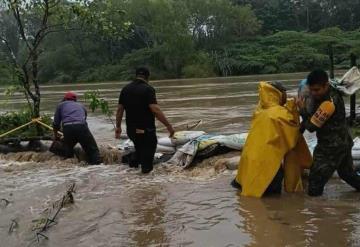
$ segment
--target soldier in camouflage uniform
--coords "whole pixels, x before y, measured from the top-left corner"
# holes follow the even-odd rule
[[[315,70],[308,75],[307,82],[309,87],[311,100],[313,101],[313,108],[303,120],[301,127],[302,133],[306,129],[311,132],[316,131],[318,142],[313,155],[313,164],[310,171],[308,193],[311,196],[319,196],[323,194],[324,187],[335,171],[337,171],[341,179],[360,192],[360,178],[354,170],[351,149],[352,151],[353,142],[346,121],[346,115],[344,103],[342,96],[340,92],[330,87],[328,75],[324,70]],[[304,110],[306,106],[303,100],[299,98],[298,103],[300,110]]]

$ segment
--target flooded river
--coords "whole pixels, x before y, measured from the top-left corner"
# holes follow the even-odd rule
[[[259,199],[241,197],[229,184],[234,176],[233,172],[225,170],[216,170],[210,161],[206,161],[193,170],[182,171],[173,167],[157,166],[150,176],[142,176],[139,172],[122,165],[115,165],[87,167],[58,159],[44,160],[36,163],[30,161],[24,162],[0,160],[0,197],[9,200],[10,204],[0,201],[0,246],[157,246],[331,246],[360,246],[360,210],[359,203],[360,195],[337,179],[333,179],[327,187],[324,196],[320,198],[311,198],[303,194],[284,194],[279,197],[271,197]],[[259,80],[282,80],[294,94],[296,82],[305,77],[304,73],[289,75],[255,76],[190,80],[157,81],[152,83],[157,90],[159,103],[174,125],[181,126],[189,122],[202,119],[203,123],[200,129],[213,133],[235,133],[247,131],[251,114],[257,102],[257,85]],[[73,90],[81,95],[87,90],[98,89],[115,110],[118,94],[124,83],[109,83],[43,86],[43,110],[51,112],[66,90]],[[45,233],[49,240],[42,238],[39,244],[32,228],[42,212],[63,195],[68,184],[76,182],[75,203],[64,208],[57,217],[57,223]],[[112,126],[104,117],[95,113],[90,116],[90,126],[99,143],[113,145],[118,144],[113,138]],[[19,95],[6,101],[8,108],[19,109],[24,103]],[[13,221],[17,222],[13,230],[8,232]]]

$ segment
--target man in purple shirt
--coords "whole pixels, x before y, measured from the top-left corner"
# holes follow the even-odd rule
[[[65,94],[63,101],[57,106],[57,108],[54,117],[53,126],[55,139],[59,139],[58,131],[62,128],[64,136],[65,154],[66,158],[72,158],[74,155],[74,146],[79,143],[85,152],[87,157],[87,162],[92,165],[101,163],[101,159],[96,141],[95,140],[89,129],[86,121],[87,117],[87,112],[84,106],[77,102],[77,96],[74,92],[69,92]]]

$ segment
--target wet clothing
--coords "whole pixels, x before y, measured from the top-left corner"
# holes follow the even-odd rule
[[[316,131],[318,142],[313,155],[313,164],[310,170],[308,194],[312,196],[319,196],[323,194],[324,187],[335,171],[339,174],[340,178],[356,189],[360,191],[360,176],[357,175],[354,169],[351,151],[353,143],[346,121],[346,113],[343,99],[340,93],[334,89],[331,88],[323,100],[316,102],[314,100],[314,109],[304,119],[302,123],[302,129],[306,129],[312,132]],[[326,122],[321,127],[317,127],[311,120],[312,115],[316,113],[318,108],[325,101],[330,101],[334,104],[335,110]]]
[[[86,121],[87,113],[85,107],[81,104],[74,101],[64,101],[59,104],[55,112],[53,125],[54,129],[59,130],[62,125],[62,129],[64,136],[64,156],[67,158],[72,158],[74,155],[74,148],[77,143],[79,143],[85,152],[87,157],[87,162],[90,164],[99,164],[102,162],[97,144],[94,138],[89,129]]]
[[[274,182],[272,187],[275,187],[274,191],[279,192],[279,188],[282,181],[284,181],[284,190],[291,193],[304,191],[301,176],[303,167],[309,167],[311,163],[311,155],[304,139],[299,130],[300,124],[299,115],[294,100],[289,100],[283,107],[283,93],[268,83],[264,82],[260,82],[259,87],[259,104],[253,116],[249,132],[242,152],[237,174],[236,181],[242,188],[241,195],[245,196],[260,197],[265,193],[274,179],[280,182]],[[278,179],[277,175],[280,169],[284,170],[284,179]]]
[[[309,196],[318,196],[322,195],[325,186],[328,181],[332,176],[335,171],[337,171],[340,178],[348,184],[354,188],[359,191],[360,189],[360,178],[354,169],[352,156],[351,151],[351,146],[334,148],[330,149],[325,146],[318,144],[314,151],[313,160],[313,164],[310,170],[308,192]]]
[[[324,98],[324,99],[318,102],[315,101],[313,102],[314,106],[311,112],[306,116],[304,116],[304,120],[302,123],[302,128],[306,129],[312,132],[316,131],[317,138],[318,140],[318,144],[329,148],[337,148],[343,146],[353,146],[353,142],[350,133],[349,129],[346,122],[346,114],[344,102],[342,97],[340,93],[336,90],[331,88],[328,93]],[[315,114],[317,110],[324,101],[331,101],[335,107],[335,111],[332,115],[324,124],[321,128],[314,125],[311,121],[311,117]]]
[[[77,143],[79,143],[86,154],[87,160],[88,163],[93,165],[95,164],[99,164],[102,162],[97,144],[87,125],[88,124],[74,124],[68,125],[63,126],[64,141],[65,147],[65,156],[68,158],[72,158],[74,155],[74,148]]]
[[[60,129],[61,125],[65,125],[69,123],[73,123],[84,124],[86,123],[87,113],[85,107],[81,104],[77,102],[68,100],[70,101],[64,101],[60,103],[57,107],[54,117],[53,125],[55,129]]]
[[[279,170],[268,187],[264,194],[265,195],[277,194],[281,194],[282,190],[284,176],[284,172],[283,168],[280,168]]]
[[[264,193],[264,195],[281,194],[283,185],[284,173],[284,172],[283,168],[280,168],[279,170],[268,187]],[[231,183],[232,186],[237,189],[241,190],[241,185],[234,179]]]
[[[132,129],[127,129],[128,136],[134,144],[135,148],[135,157],[131,161],[129,165],[132,167],[137,168],[141,164],[142,173],[148,173],[153,170],[153,166],[154,156],[156,151],[157,145],[157,139],[155,131],[148,131],[144,133],[138,134]]]
[[[120,105],[123,105],[126,112],[126,121],[127,127],[142,129],[155,130],[155,117],[151,110],[150,111],[149,105],[153,104],[157,104],[155,89],[145,81],[137,79],[132,82],[124,87],[120,93],[119,102]]]
[[[136,79],[122,89],[119,98],[119,104],[123,106],[126,113],[127,135],[133,141],[136,150],[135,155],[136,156],[130,164],[131,167],[136,167],[141,163],[142,173],[149,173],[153,168],[153,162],[157,144],[155,121],[155,117],[150,108],[150,104],[157,104],[155,89],[145,81],[138,79]]]

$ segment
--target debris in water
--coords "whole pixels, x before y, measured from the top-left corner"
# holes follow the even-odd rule
[[[75,149],[76,157],[69,159],[65,159],[50,152],[23,152],[3,154],[0,153],[0,160],[18,162],[24,163],[25,162],[35,163],[39,165],[42,164],[57,166],[66,166],[77,165],[81,162],[86,160],[86,156],[84,150],[80,149]],[[103,163],[107,165],[116,164],[120,164],[123,153],[116,148],[108,146],[99,146],[100,154],[103,159]],[[4,170],[8,172],[12,172],[17,167],[7,166]]]
[[[238,169],[238,165],[240,161],[240,156],[233,156],[235,157],[219,159],[215,164],[216,167],[223,167],[229,170],[236,170]]]
[[[6,207],[12,202],[4,198],[1,198],[0,201],[0,206],[5,207]]]
[[[75,183],[72,183],[68,188],[64,196],[59,200],[55,202],[47,209],[43,212],[47,212],[46,216],[39,219],[35,220],[36,224],[34,225],[32,230],[34,231],[38,230],[36,233],[36,239],[39,243],[41,237],[48,239],[48,237],[44,234],[49,228],[55,224],[56,224],[56,219],[61,210],[62,209],[68,205],[74,203],[74,200],[73,193],[75,193]]]
[[[18,221],[17,223],[16,219],[12,219],[11,221],[11,225],[10,225],[8,233],[11,234],[17,227],[18,229]]]
[[[268,217],[270,220],[279,221],[283,219],[283,217],[279,211],[273,211],[275,212],[270,212],[270,215]]]

